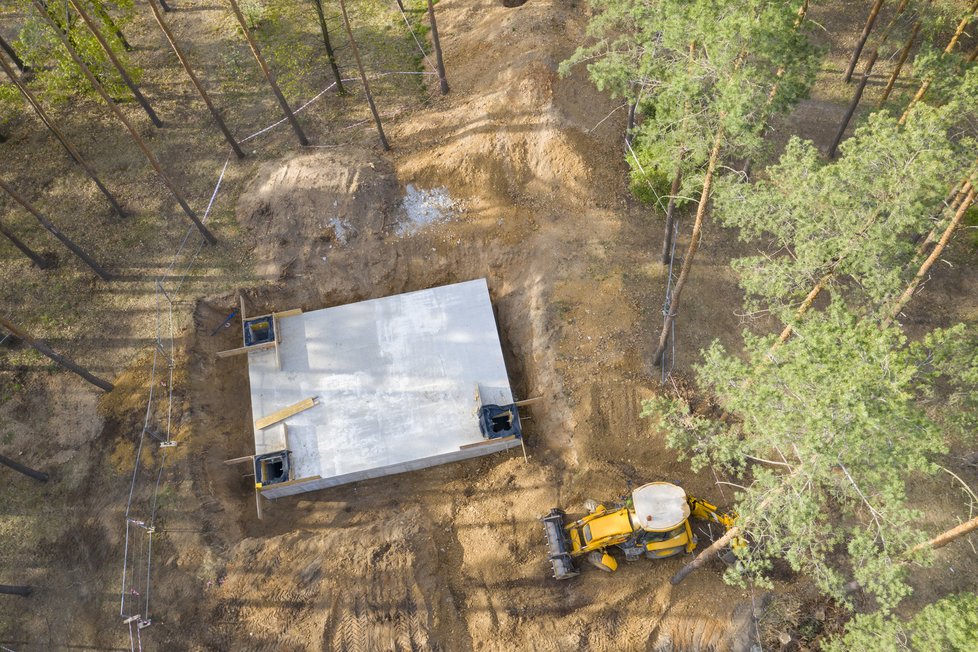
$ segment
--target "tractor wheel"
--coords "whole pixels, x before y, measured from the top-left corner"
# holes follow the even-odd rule
[[[602,560],[602,553],[598,551],[595,551],[588,554],[588,561],[593,565],[602,571],[610,573],[614,571],[613,568],[605,564]]]
[[[598,502],[592,499],[588,499],[584,501],[584,506],[585,510],[589,513],[593,513],[597,508],[599,504]]]

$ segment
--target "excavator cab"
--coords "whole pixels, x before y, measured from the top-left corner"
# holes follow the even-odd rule
[[[565,511],[553,508],[548,515],[542,518],[550,551],[549,559],[556,579],[566,579],[580,574],[573,560],[586,556],[589,562],[601,569],[610,572],[617,568],[617,561],[608,550],[615,547],[623,552],[626,561],[633,561],[643,557],[659,559],[694,550],[697,542],[689,524],[690,515],[710,520],[731,528],[734,517],[718,513],[715,506],[699,499],[688,497],[682,487],[666,482],[653,482],[638,487],[621,503],[600,504],[589,500],[586,506],[589,513],[581,519],[567,523]]]

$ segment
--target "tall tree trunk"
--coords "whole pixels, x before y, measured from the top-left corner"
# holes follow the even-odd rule
[[[740,527],[734,526],[718,539],[709,546],[703,550],[691,561],[684,566],[671,577],[670,582],[673,585],[678,585],[683,581],[692,573],[703,566],[720,553],[720,551],[740,535]]]
[[[302,146],[308,146],[309,142],[278,85],[274,74],[270,69],[264,59],[256,42],[253,37],[243,16],[236,0],[229,0],[233,12],[242,30],[250,48],[277,100],[281,108]]]
[[[682,177],[682,163],[677,164],[675,173],[670,190],[670,195],[666,210],[665,228],[662,253],[662,259],[663,265],[668,267],[672,260],[672,243],[675,219],[674,214],[677,197],[680,190]]]
[[[910,551],[913,553],[926,548],[940,548],[957,539],[969,533],[978,529],[978,517],[974,517],[968,521],[946,531],[928,541],[917,545]]]
[[[0,315],[0,326],[64,368],[77,374],[90,383],[106,391],[110,391],[114,388],[113,384],[96,376],[66,357],[54,352],[44,341],[36,340],[5,318]]]
[[[147,0],[150,6],[156,21],[182,66],[190,79],[192,84],[199,94],[228,143],[236,155],[240,159],[246,156],[232,134],[215,106],[190,66],[183,52],[175,40],[174,36],[166,24],[162,15],[154,0]]]
[[[11,59],[20,71],[25,74],[30,72],[30,68],[26,66],[16,53],[14,49],[0,35],[0,47]]]
[[[805,315],[821,292],[827,285],[829,281],[833,276],[840,258],[836,262],[828,272],[822,276],[805,298],[797,310],[794,316],[794,321],[798,320]],[[771,351],[776,350],[779,346],[784,344],[790,337],[793,332],[794,324],[787,324],[782,331],[776,343],[772,346]]]
[[[33,251],[2,224],[0,222],[0,233],[8,239],[11,243],[34,263],[39,269],[47,269],[52,267],[51,263],[41,255]]]
[[[922,26],[922,19],[918,19],[914,24],[910,35],[901,51],[897,62],[884,90],[883,94],[878,103],[879,108],[885,103],[892,91],[913,46]]]
[[[959,206],[940,239],[928,257],[923,263],[903,293],[897,300],[882,323],[883,328],[890,325],[897,317],[912,297],[920,283],[940,256],[966,212],[974,202],[976,194],[975,187],[969,182],[969,188],[965,197]]]
[[[4,465],[18,472],[34,479],[40,482],[47,482],[49,478],[48,474],[23,465],[5,456],[0,455],[0,465]]]
[[[363,86],[366,98],[374,120],[383,149],[386,151],[390,149],[384,130],[369,87],[369,83],[361,60],[356,42],[354,38],[346,9],[344,0],[339,0],[343,21]]]
[[[443,95],[449,93],[449,86],[447,80],[437,26],[435,13],[432,0],[427,0],[427,8],[436,60],[437,70],[439,75],[440,89]]]
[[[123,47],[128,52],[134,49],[127,40],[122,32],[101,3],[97,0],[89,0],[89,3],[101,21],[115,36],[119,40]]]
[[[837,134],[830,147],[828,154],[829,158],[834,158],[848,126],[858,106],[873,69],[879,57],[880,49],[887,41],[899,18],[905,9],[909,0],[902,0],[894,16],[890,21],[881,36],[869,59],[866,63],[858,86],[841,123]]]
[[[633,139],[633,131],[635,127],[637,103],[637,101],[628,102],[627,120],[626,125],[626,142],[629,146]]]
[[[105,39],[94,22],[87,14],[78,0],[68,0],[85,23],[123,80],[154,125],[159,127],[163,126],[161,121],[126,70],[110,45]]]
[[[94,271],[103,280],[108,281],[112,279],[111,275],[105,270],[64,234],[28,201],[4,181],[0,179],[0,188],[8,194],[18,203],[35,217],[40,224]]]
[[[661,365],[663,357],[673,323],[677,314],[682,292],[685,286],[700,241],[703,222],[711,196],[712,184],[716,167],[722,147],[724,135],[723,128],[719,127],[717,131],[707,167],[700,199],[697,210],[690,242],[685,255],[677,282],[670,298],[665,314],[657,348],[653,355],[653,364]]]
[[[975,14],[978,9],[978,0],[974,0],[968,12],[960,21],[955,31],[942,54],[942,58],[953,51],[957,43]],[[926,78],[921,85],[899,119],[898,124],[904,124],[912,108],[923,98],[933,81],[933,78]],[[976,48],[976,54],[978,54],[978,48]]]
[[[952,191],[942,204],[942,208],[934,217],[934,222],[939,222],[942,215],[947,211],[953,214],[964,200],[970,187],[969,178],[966,176]],[[939,231],[937,224],[921,239],[910,264],[914,264],[922,256],[926,253],[928,246],[937,241],[937,235]]]
[[[868,39],[880,11],[884,3],[884,0],[876,0],[872,6],[861,34],[852,54],[846,71],[844,75],[844,82],[849,83],[856,67],[862,51]]]
[[[30,91],[17,77],[7,62],[0,58],[0,66],[33,108],[42,121],[55,136],[69,154],[85,171],[109,202],[116,213],[120,218],[125,217],[125,213],[114,196],[103,184],[93,169],[82,157],[80,153],[48,116],[39,102]]]
[[[32,587],[26,586],[6,585],[0,584],[0,594],[11,595],[17,595],[27,597],[31,595],[32,591]]]
[[[806,314],[822,291],[827,287],[829,282],[834,276],[841,264],[853,250],[858,248],[866,233],[880,216],[881,211],[876,210],[869,217],[858,232],[851,237],[846,247],[829,262],[828,269],[816,283],[796,310],[793,321],[797,322]],[[790,323],[785,326],[776,342],[771,347],[768,353],[773,353],[790,338],[794,329],[794,324]]]
[[[206,228],[163,170],[159,162],[146,145],[134,127],[108,94],[103,86],[96,78],[67,38],[47,12],[41,0],[31,0],[33,4],[47,23],[54,31],[73,59],[108,107],[125,127],[161,180],[177,201],[185,213],[208,243],[215,244],[217,240],[210,231]]]
[[[343,86],[340,72],[336,61],[335,54],[330,39],[321,0],[313,0],[321,30],[328,61],[335,80],[338,95],[345,95],[345,90]]]
[[[672,585],[678,585],[694,571],[700,568],[713,558],[717,556],[722,549],[742,534],[740,526],[734,526],[712,544],[697,555],[694,559],[673,575],[670,581]],[[762,512],[770,505],[779,489],[774,489],[758,506],[758,511]],[[796,469],[790,473],[798,473]]]

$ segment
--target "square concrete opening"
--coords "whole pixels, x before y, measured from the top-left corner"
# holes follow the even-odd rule
[[[291,311],[273,316],[277,348],[247,352],[256,452],[256,478],[263,496],[275,498],[493,453],[522,444],[518,411],[513,400],[486,281],[482,279],[304,313]]]

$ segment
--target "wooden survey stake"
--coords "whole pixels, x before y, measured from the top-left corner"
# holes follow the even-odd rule
[[[317,397],[311,397],[281,409],[269,415],[255,421],[255,427],[258,429],[264,429],[289,417],[309,409],[318,404]]]

